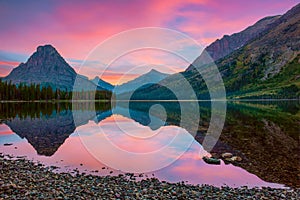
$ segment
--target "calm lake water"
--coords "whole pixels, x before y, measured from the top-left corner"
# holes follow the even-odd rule
[[[180,102],[131,102],[128,109],[121,104],[115,105],[108,103],[42,103],[0,103],[0,152],[14,156],[25,156],[29,159],[51,166],[60,167],[55,171],[76,173],[73,170],[98,175],[115,175],[128,172],[136,172],[137,176],[146,171],[141,177],[136,178],[156,177],[161,180],[172,182],[184,181],[193,184],[209,184],[217,186],[226,185],[236,187],[242,186],[257,187],[267,186],[274,187],[282,187],[286,186],[299,187],[299,128],[300,122],[299,101],[258,101],[254,102],[227,102],[227,109],[225,125],[219,140],[212,150],[208,151],[201,144],[208,129],[211,113],[211,102],[199,102],[200,121],[195,138],[188,128],[195,126],[195,122],[191,120],[183,125],[181,119]],[[212,165],[205,163],[201,158],[206,155],[218,157],[225,152],[229,152],[241,157],[242,161],[232,163],[221,161],[221,165]],[[164,106],[164,112],[156,112],[150,109],[159,103],[159,109]],[[191,110],[198,109],[188,102],[184,102],[185,106]]]

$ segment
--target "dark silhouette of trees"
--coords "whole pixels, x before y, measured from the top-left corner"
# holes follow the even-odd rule
[[[19,100],[26,101],[45,100],[49,101],[50,100],[71,100],[73,96],[73,92],[66,90],[54,89],[50,86],[42,86],[39,84],[27,84],[21,83],[17,85],[10,82],[2,81],[0,78],[0,100]],[[76,92],[76,99],[81,100],[107,100],[111,99],[112,93],[109,91],[102,91],[96,90],[98,91],[86,91]]]

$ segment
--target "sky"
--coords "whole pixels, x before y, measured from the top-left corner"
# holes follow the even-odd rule
[[[250,1],[228,0],[174,0],[170,1],[152,0],[148,1],[140,0],[133,0],[129,1],[121,0],[104,1],[54,0],[35,1],[29,0],[24,1],[12,0],[0,0],[0,77],[6,76],[13,68],[18,66],[21,62],[25,62],[38,46],[48,44],[53,45],[72,67],[79,73],[92,78],[98,75],[106,81],[117,84],[130,80],[152,68],[168,73],[182,71],[188,67],[185,62],[175,60],[174,56],[167,56],[166,52],[148,49],[122,55],[119,60],[114,60],[112,66],[108,69],[103,66],[108,64],[89,56],[92,50],[115,35],[128,30],[147,27],[155,27],[171,29],[187,35],[201,45],[206,46],[224,35],[229,35],[242,30],[264,17],[282,14],[300,2],[296,0],[254,0]],[[105,54],[118,47],[117,44],[106,49]],[[144,66],[137,71],[138,66]]]

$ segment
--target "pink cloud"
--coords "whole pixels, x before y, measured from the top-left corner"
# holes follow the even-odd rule
[[[8,75],[13,67],[17,66],[21,63],[18,62],[12,61],[1,61],[0,59],[0,77],[4,77]]]
[[[94,47],[109,37],[122,31],[135,28],[144,27],[162,27],[174,29],[185,33],[206,45],[225,34],[231,34],[240,31],[263,17],[270,15],[282,14],[298,2],[293,0],[281,1],[253,1],[249,2],[232,0],[228,1],[219,0],[215,1],[202,0],[204,1],[191,0],[183,1],[179,0],[169,1],[162,1],[155,0],[151,1],[133,1],[130,3],[123,1],[91,1],[87,2],[81,1],[57,1],[28,3],[26,2],[21,3],[12,1],[0,3],[0,26],[4,27],[1,31],[0,35],[1,49],[8,51],[17,52],[30,55],[38,45],[47,44],[51,44],[57,48],[64,58],[74,58],[83,60]],[[187,66],[182,66],[183,71]],[[116,73],[119,73],[116,68]]]

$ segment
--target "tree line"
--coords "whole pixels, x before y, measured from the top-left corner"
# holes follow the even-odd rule
[[[47,100],[71,100],[74,96],[78,100],[102,100],[102,99],[106,100],[111,99],[112,93],[109,91],[102,91],[98,90],[94,91],[80,91],[75,94],[71,91],[58,89],[58,88],[54,89],[50,86],[43,86],[45,85],[30,83],[32,84],[26,84],[22,83],[18,84],[14,84],[10,81],[11,82],[2,81],[0,78],[0,100],[19,100],[24,101]]]
[[[7,120],[18,117],[20,120],[30,117],[31,119],[40,118],[43,116],[48,117],[52,115],[62,115],[67,112],[72,112],[72,110],[82,110],[82,109],[99,112],[107,111],[111,109],[111,102],[97,102],[99,101],[91,102],[79,102],[73,103],[66,101],[54,102],[56,103],[50,102],[33,102],[28,101],[24,102],[17,103],[11,102],[0,103],[0,125],[2,122],[1,120]]]

